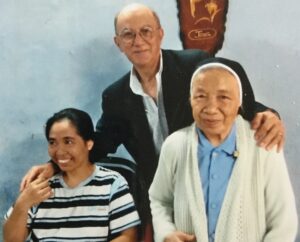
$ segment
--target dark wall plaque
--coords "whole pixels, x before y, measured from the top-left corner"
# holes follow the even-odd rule
[[[222,46],[224,38],[225,27],[226,17],[228,6],[228,0],[177,0],[177,4],[179,12],[178,14],[179,18],[180,28],[180,37],[184,48],[187,49],[192,48],[205,50],[211,54],[215,54]]]

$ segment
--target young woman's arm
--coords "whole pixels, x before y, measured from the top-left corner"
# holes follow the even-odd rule
[[[17,242],[21,241],[24,242],[29,234],[29,230],[27,226],[28,212],[31,207],[38,204],[52,195],[51,189],[48,183],[48,181],[42,178],[38,178],[29,184],[22,193],[18,197],[11,213],[5,222],[3,228],[3,236],[5,242]]]
[[[26,239],[29,233],[27,226],[28,208],[29,207],[25,205],[18,199],[13,208],[13,210],[11,214],[7,220],[5,221],[3,229],[3,234],[4,242],[24,242]]]
[[[112,242],[137,242],[137,229],[136,227],[132,227],[132,228],[127,229],[123,231],[122,231],[121,235],[111,241]]]

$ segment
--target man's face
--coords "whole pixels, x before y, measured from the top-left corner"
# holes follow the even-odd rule
[[[198,128],[200,128],[210,142],[214,145],[218,145],[223,142],[229,133],[237,115],[239,107],[239,91],[237,81],[233,75],[226,70],[219,68],[215,68],[213,69],[206,70],[197,76],[192,86],[191,95],[191,105],[194,119]]]
[[[117,34],[114,39],[119,49],[123,52],[136,68],[150,67],[158,64],[159,60],[161,43],[163,36],[163,31],[160,27],[152,13],[149,9],[145,8],[137,8],[124,11],[119,14],[116,26],[116,30]],[[131,35],[132,41],[129,41]]]

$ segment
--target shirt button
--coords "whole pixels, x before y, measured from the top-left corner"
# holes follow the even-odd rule
[[[212,203],[211,206],[212,209],[215,209],[216,208],[216,204],[214,203]]]
[[[218,155],[218,153],[217,152],[213,152],[212,155],[213,157],[217,157]]]

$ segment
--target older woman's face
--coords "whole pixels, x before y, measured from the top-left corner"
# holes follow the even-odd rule
[[[224,69],[218,68],[213,69],[209,69],[199,74],[193,82],[191,93],[191,105],[194,119],[197,125],[213,145],[218,145],[223,142],[229,133],[237,115],[239,107],[239,91],[237,82],[234,76]]]
[[[61,170],[67,172],[74,171],[81,168],[89,163],[89,151],[93,145],[93,140],[86,141],[79,135],[78,135],[76,127],[67,119],[63,119],[54,123],[51,128],[49,133],[48,148],[48,152],[52,160],[59,166]]]

